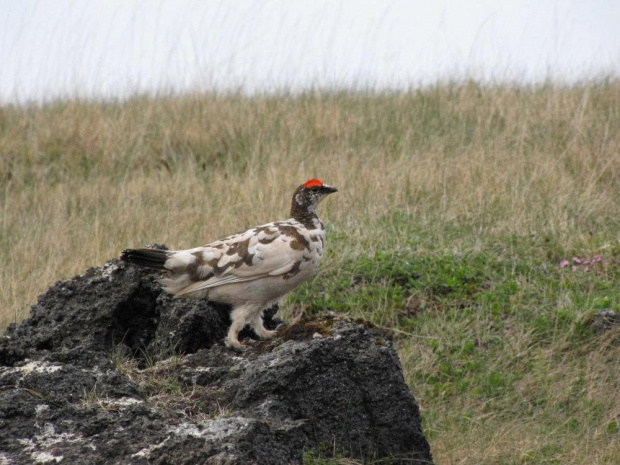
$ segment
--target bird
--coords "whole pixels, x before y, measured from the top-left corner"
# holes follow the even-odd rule
[[[238,338],[239,333],[248,323],[260,339],[270,339],[276,335],[277,330],[266,330],[262,318],[263,311],[281,300],[283,296],[314,275],[319,266],[325,247],[325,228],[317,213],[317,207],[325,197],[339,190],[314,177],[298,187],[293,194],[289,219],[263,224],[192,249],[170,251],[150,248],[126,249],[121,252],[121,260],[147,268],[167,272],[159,281],[164,291],[178,298],[205,299],[231,305],[231,324],[224,342],[231,350],[242,351],[243,347]]]

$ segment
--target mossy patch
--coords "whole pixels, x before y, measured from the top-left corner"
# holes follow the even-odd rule
[[[279,334],[280,338],[285,341],[291,340],[296,341],[305,340],[313,338],[315,334],[319,334],[322,336],[330,336],[332,332],[332,328],[336,321],[336,317],[329,315],[318,318],[303,318],[295,323],[285,327]]]

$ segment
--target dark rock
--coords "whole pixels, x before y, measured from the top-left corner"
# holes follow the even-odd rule
[[[105,350],[118,343],[123,343],[136,352],[148,345],[157,327],[156,298],[160,294],[152,275],[145,275],[137,268],[124,266],[114,259],[102,268],[91,268],[83,275],[58,282],[39,298],[38,303],[32,307],[30,318],[19,325],[10,325],[0,345],[0,363],[14,363],[42,350],[53,351],[75,348]]]
[[[212,303],[204,300],[196,301],[185,299],[174,299],[169,295],[161,293],[157,299],[156,304],[156,311],[159,316],[159,323],[156,329],[154,339],[150,345],[150,352],[158,354],[183,353],[192,353],[202,348],[207,348],[218,342],[223,340],[227,333],[230,322],[230,306]]]
[[[304,431],[314,447],[335,447],[350,455],[374,460],[388,456],[405,458],[409,463],[415,459],[428,459],[428,446],[422,432],[417,404],[405,382],[397,354],[381,332],[350,321],[325,316],[324,326],[333,325],[328,335],[297,341],[288,341],[279,346],[271,353],[258,358],[247,365],[239,378],[224,385],[226,389],[237,391],[232,403],[236,408],[253,410],[258,415],[285,420],[305,420]],[[309,323],[300,322],[298,327]]]
[[[241,354],[226,349],[221,343],[230,323],[227,306],[205,301],[175,300],[161,293],[155,275],[113,260],[101,268],[92,268],[83,275],[57,283],[33,307],[31,317],[19,325],[12,325],[0,342],[0,463],[26,464],[39,462],[133,464],[188,464],[192,463],[245,464],[302,464],[304,451],[318,450],[370,461],[389,458],[390,463],[432,463],[429,447],[422,433],[418,407],[404,380],[397,355],[387,337],[367,323],[329,315],[283,327],[274,341],[248,341],[248,348]],[[275,328],[281,321],[274,317],[277,307],[265,313],[265,326]],[[246,337],[253,337],[251,330],[244,331]]]

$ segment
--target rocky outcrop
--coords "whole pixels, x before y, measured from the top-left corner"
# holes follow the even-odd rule
[[[422,433],[418,405],[403,379],[400,363],[388,337],[370,324],[328,314],[314,320],[304,320],[280,329],[278,337],[271,341],[251,341],[253,333],[245,332],[247,348],[243,353],[232,352],[221,345],[229,323],[228,307],[204,301],[175,300],[161,293],[153,274],[114,260],[101,268],[90,269],[83,275],[54,284],[33,307],[31,317],[19,325],[12,325],[0,340],[0,463],[213,464],[302,464],[305,452],[325,457],[333,453],[366,461],[389,458],[390,463],[431,463],[430,449]],[[273,308],[265,318],[265,326],[274,328],[278,322]]]

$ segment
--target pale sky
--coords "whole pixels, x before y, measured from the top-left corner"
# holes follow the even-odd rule
[[[620,0],[419,0],[401,1],[191,0],[155,1],[109,0],[0,0],[0,102],[52,99],[61,96],[123,97],[134,92],[241,89],[248,92],[283,89],[297,91],[312,87],[341,87],[406,88],[432,83],[443,79],[471,77],[483,81],[537,82],[549,78],[566,83],[603,74],[620,76]]]

